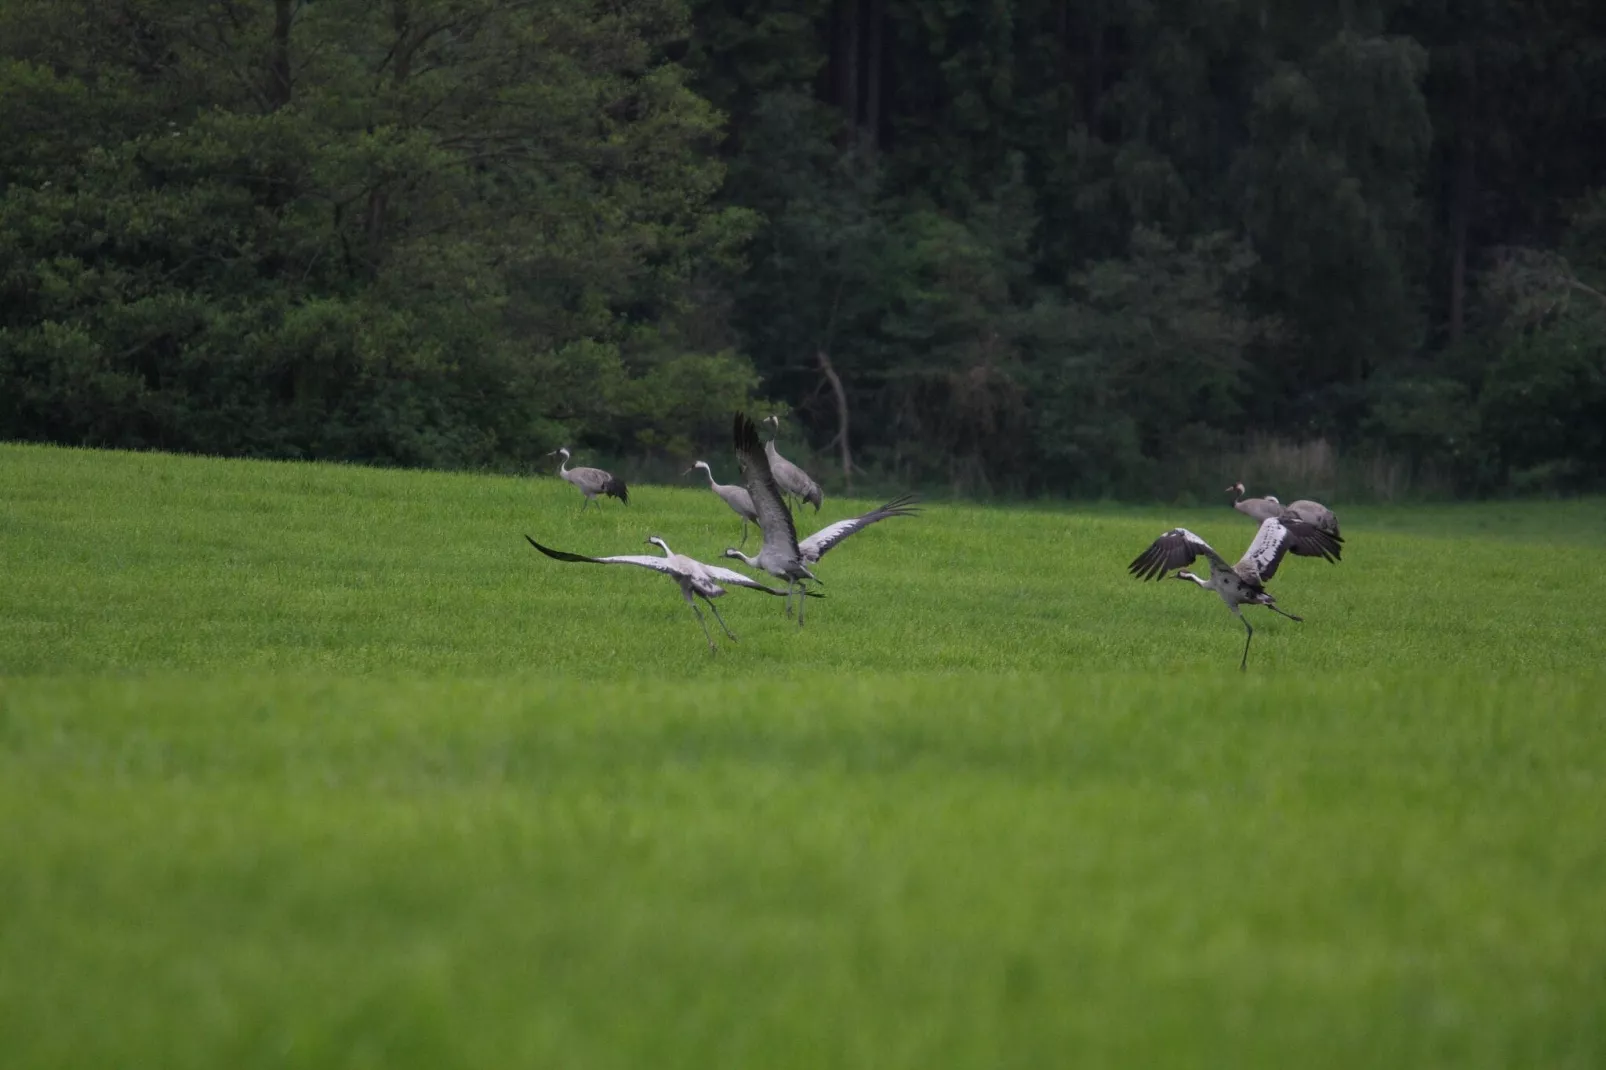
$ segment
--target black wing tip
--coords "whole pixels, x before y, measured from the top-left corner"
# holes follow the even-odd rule
[[[876,511],[892,515],[918,515],[920,497],[914,493],[905,493],[887,502]]]
[[[542,545],[525,533],[525,537],[531,546],[542,553],[550,557],[561,559],[562,552],[551,549]]]
[[[604,488],[604,493],[622,501],[625,505],[629,505],[629,495],[628,488],[625,482],[617,477],[613,477]]]
[[[541,545],[526,533],[525,538],[533,547],[545,555],[557,560],[572,562],[595,563],[594,559],[580,555],[552,549]]]
[[[758,443],[758,433],[756,427],[744,412],[738,411],[734,414],[733,427],[733,440],[737,451],[745,451],[756,450]]]
[[[1162,580],[1174,563],[1162,542],[1158,540],[1136,557],[1128,567],[1128,572],[1141,581],[1153,580],[1158,581]],[[1174,567],[1181,568],[1180,563]]]
[[[1291,548],[1297,555],[1320,557],[1332,564],[1341,560],[1342,548],[1342,540],[1337,539],[1325,530],[1307,525],[1295,532],[1299,536]]]

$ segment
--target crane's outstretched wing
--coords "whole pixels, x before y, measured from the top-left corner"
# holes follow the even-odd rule
[[[1225,560],[1200,537],[1188,530],[1178,527],[1163,533],[1129,565],[1129,572],[1141,580],[1161,579],[1168,570],[1182,568],[1190,564],[1199,556],[1205,556],[1213,567],[1228,568]]]
[[[643,555],[627,555],[598,558],[554,550],[541,545],[526,534],[527,542],[544,554],[559,561],[605,564],[626,564],[649,568],[665,574],[679,576],[680,572],[671,566],[667,558]]]
[[[786,591],[774,588],[732,570],[720,566],[699,562],[712,580],[717,583],[744,587],[783,597],[788,593]],[[804,591],[808,597],[826,597],[822,594],[811,591]]]
[[[1252,564],[1263,583],[1273,578],[1285,554],[1291,551],[1302,556],[1317,556],[1332,559],[1339,549],[1330,536],[1302,520],[1287,514],[1263,520],[1255,537],[1238,564]]]
[[[799,543],[799,551],[807,558],[819,559],[834,546],[849,536],[876,522],[892,517],[918,515],[919,509],[912,504],[918,499],[913,495],[903,495],[861,516],[836,522],[821,529]]]
[[[784,503],[766,454],[759,441],[757,429],[744,413],[737,412],[733,424],[733,442],[744,476],[746,486],[757,514],[763,540],[761,555],[767,553],[783,561],[800,562],[795,529],[790,510]]]

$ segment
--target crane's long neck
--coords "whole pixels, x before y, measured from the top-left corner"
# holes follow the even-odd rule
[[[567,463],[569,456],[568,451],[560,451],[560,475],[567,475]]]
[[[1175,578],[1180,579],[1189,580],[1206,589],[1212,589],[1212,583],[1191,572],[1183,570],[1178,572]]]
[[[733,555],[739,558],[750,567],[759,568],[757,556],[749,556],[739,550],[731,550],[727,552],[727,556]]]
[[[711,489],[718,491],[720,486],[715,480],[709,467],[703,466],[706,475]]]

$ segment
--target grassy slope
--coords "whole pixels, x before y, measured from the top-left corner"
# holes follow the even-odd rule
[[[1235,555],[1254,529],[1233,512],[937,509],[857,535],[822,565],[828,595],[800,633],[770,598],[734,591],[721,605],[742,640],[712,659],[674,587],[657,576],[546,561],[520,535],[586,553],[633,552],[649,529],[709,560],[739,528],[710,493],[640,487],[631,508],[579,515],[573,490],[553,482],[0,448],[0,868],[0,1029],[9,1065],[769,1066],[1319,1065],[1590,1066],[1606,1059],[1606,741],[1602,737],[1602,504],[1345,512],[1346,563],[1289,562],[1273,587],[1305,626],[1259,614],[1250,674],[1235,671],[1241,632],[1213,597],[1174,582],[1139,587],[1123,566],[1159,529],[1181,520]]]

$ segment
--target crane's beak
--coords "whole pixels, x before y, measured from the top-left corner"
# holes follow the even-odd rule
[[[691,473],[696,470],[696,466],[692,466],[694,467],[689,468],[683,472],[683,476]]]

